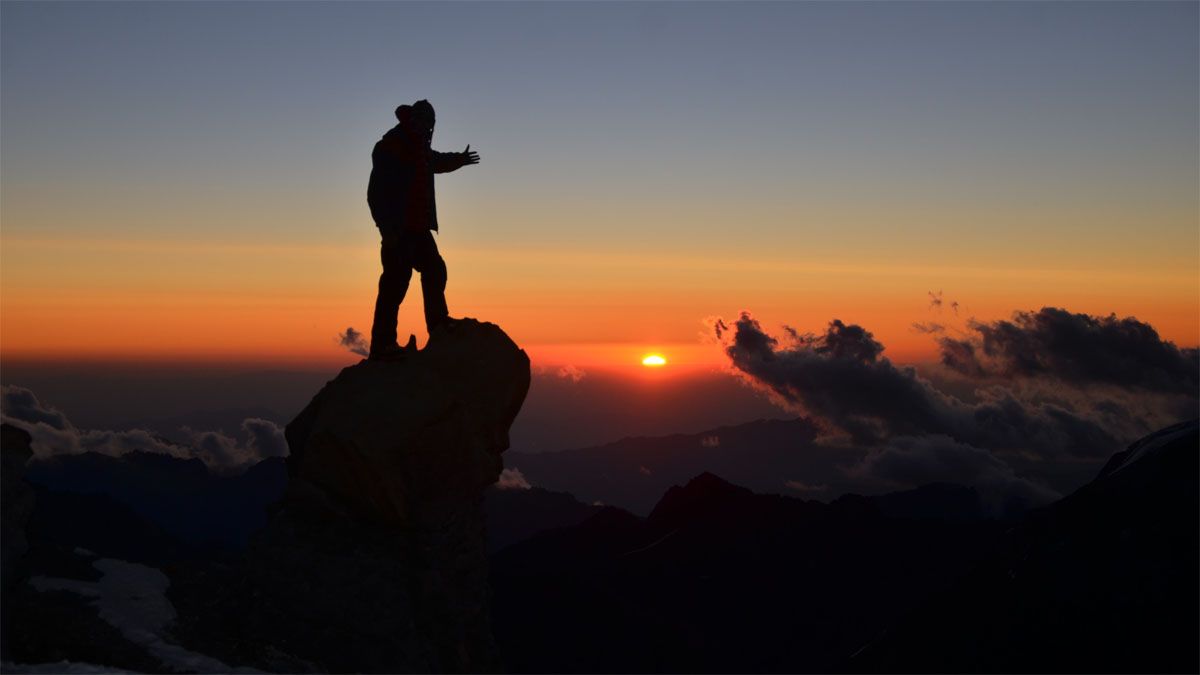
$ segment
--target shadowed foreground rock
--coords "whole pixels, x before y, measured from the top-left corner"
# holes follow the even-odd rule
[[[483,493],[499,476],[510,427],[530,387],[529,359],[497,326],[467,319],[450,331],[435,331],[425,349],[398,361],[364,361],[341,371],[287,428],[290,480],[285,497],[250,549],[243,584],[254,601],[239,630],[242,640],[270,644],[274,658],[243,652],[241,663],[274,670],[314,670],[340,672],[435,672],[492,671],[500,668],[489,620]]]
[[[18,564],[27,549],[26,527],[33,509],[34,499],[34,489],[24,481],[25,466],[32,455],[31,438],[28,432],[8,424],[2,424],[0,428],[0,494],[3,498],[0,508],[0,588],[0,594],[10,597],[19,576]],[[9,603],[0,603],[0,658],[8,659],[9,635]]]

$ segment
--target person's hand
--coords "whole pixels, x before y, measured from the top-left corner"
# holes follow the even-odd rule
[[[470,165],[479,163],[480,158],[478,153],[470,150],[470,146],[468,144],[462,154],[463,156],[464,165]]]

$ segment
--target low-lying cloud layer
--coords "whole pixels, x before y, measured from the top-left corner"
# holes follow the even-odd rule
[[[1007,389],[981,390],[978,402],[968,403],[939,391],[910,367],[898,367],[882,355],[884,347],[864,328],[834,320],[822,336],[791,336],[785,345],[765,332],[749,313],[743,312],[732,327],[717,321],[715,330],[735,368],[788,408],[823,421],[833,430],[848,433],[856,443],[870,446],[899,435],[941,434],[981,447],[997,450],[1067,452],[1084,455],[1115,452],[1118,443],[1101,428],[1073,411],[1048,402],[1032,403],[1018,401]]]
[[[895,365],[883,355],[884,346],[865,328],[833,320],[821,335],[804,334],[785,326],[782,339],[769,335],[747,311],[731,324],[716,319],[712,328],[736,372],[752,385],[768,393],[781,406],[814,419],[828,431],[824,443],[850,445],[869,450],[865,459],[849,471],[857,478],[877,480],[897,487],[939,481],[974,485],[997,508],[1047,501],[1058,494],[1041,480],[1040,467],[1048,477],[1064,465],[1092,467],[1162,420],[1180,413],[1179,401],[1142,396],[1145,392],[1184,395],[1194,403],[1197,387],[1197,353],[1160,340],[1151,327],[1132,319],[1098,318],[1047,308],[1035,313],[1017,313],[1012,322],[970,323],[977,336],[960,339],[938,336],[944,364],[959,375],[978,380],[974,395],[966,399],[942,391],[913,368]],[[1161,407],[1149,423],[1130,410]],[[1104,391],[1093,396],[1079,387],[1091,383],[1105,384]],[[1122,396],[1139,397],[1138,407],[1125,405]],[[1039,378],[1039,387],[1023,386],[1026,378]]]
[[[987,511],[994,514],[1018,513],[1032,506],[1047,503],[1061,496],[1057,491],[1035,481],[1019,477],[1009,465],[989,451],[962,443],[942,434],[918,437],[898,437],[871,452],[849,471],[852,476],[878,482],[883,489],[900,489],[938,482],[965,484],[976,488]]]
[[[6,384],[0,391],[0,420],[28,430],[33,438],[33,450],[37,456],[94,452],[115,456],[134,451],[152,452],[183,458],[199,458],[212,468],[226,470],[250,465],[267,458],[287,456],[288,450],[283,429],[271,421],[257,418],[247,418],[241,423],[242,440],[218,431],[198,431],[186,428],[187,444],[178,444],[147,430],[135,429],[120,431],[76,428],[62,412],[40,402],[31,390]]]

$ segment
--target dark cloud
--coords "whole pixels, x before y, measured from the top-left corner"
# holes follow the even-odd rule
[[[935,293],[931,291],[927,292],[930,302],[930,308],[940,310],[943,305],[943,294],[941,290]]]
[[[940,334],[945,332],[945,326],[941,324],[933,322],[915,322],[911,325],[914,331],[925,334]]]
[[[348,327],[345,332],[338,334],[339,344],[355,354],[365,357],[369,356],[369,344],[360,332],[352,327]]]
[[[965,339],[940,338],[942,361],[948,367],[971,376],[991,376],[1007,378],[1048,378],[1076,385],[1110,385],[1114,387],[1195,397],[1200,387],[1200,352],[1196,349],[1180,348],[1171,342],[1162,340],[1153,327],[1132,317],[1118,318],[1115,314],[1103,317],[1074,313],[1046,306],[1037,312],[1016,312],[1011,321],[971,322],[968,328],[975,334]]]
[[[973,377],[981,377],[987,375],[978,359],[976,352],[976,345],[971,341],[944,336],[937,339],[941,355],[941,362],[954,371]]]
[[[906,489],[937,482],[948,482],[966,485],[977,489],[986,510],[994,516],[1019,513],[1059,498],[1059,493],[1034,481],[1018,477],[1011,467],[988,450],[961,443],[945,435],[931,435],[919,437],[899,437],[892,439],[884,446],[873,450],[848,472],[853,476],[869,482],[877,482],[883,489]]]
[[[20,427],[30,432],[35,455],[44,456],[56,454],[77,454],[87,452],[95,452],[112,456],[118,456],[135,451],[149,452],[185,458],[193,455],[187,448],[173,443],[146,430],[134,429],[121,431],[107,430],[83,430],[70,426],[64,429],[57,429],[44,423],[29,423],[4,416],[3,421]]]
[[[1065,452],[1087,456],[1106,456],[1120,447],[1120,443],[1094,421],[1058,403],[1018,401],[1010,392],[997,388],[979,391],[976,400],[969,403],[940,391],[909,367],[898,367],[882,356],[883,346],[863,327],[832,321],[823,336],[790,341],[786,346],[763,331],[759,323],[744,311],[732,327],[719,320],[713,327],[735,369],[751,383],[769,392],[780,404],[821,421],[834,430],[846,432],[861,446],[875,446],[892,437],[940,434],[985,449],[1054,454]]]
[[[184,431],[188,436],[189,446],[194,449],[195,455],[211,467],[230,467],[240,463],[242,453],[235,439],[219,431],[196,431],[185,427]]]
[[[63,430],[69,427],[69,423],[63,413],[49,407],[41,405],[32,391],[18,386],[4,386],[0,396],[0,410],[5,415],[11,418],[31,423],[43,423],[57,430]]]
[[[271,421],[259,418],[247,418],[242,423],[242,430],[248,438],[246,448],[251,456],[262,459],[273,457],[285,457],[288,453],[288,448],[283,428]]]
[[[41,456],[90,452],[119,456],[134,451],[150,452],[185,458],[197,457],[213,468],[230,469],[251,464],[266,458],[287,455],[287,447],[282,428],[270,421],[257,418],[246,419],[242,424],[242,430],[247,439],[244,443],[219,431],[196,431],[185,428],[189,444],[180,445],[146,430],[134,429],[120,431],[93,429],[80,429],[74,426],[64,414],[40,402],[30,390],[6,384],[0,391],[0,400],[3,404],[2,420],[29,431],[33,438],[34,453]]]
[[[267,458],[287,456],[288,450],[283,428],[270,421],[258,418],[246,418],[240,426],[246,440],[244,443],[219,431],[208,431],[198,432],[185,427],[193,453],[208,465],[215,468],[233,468],[255,463]]]

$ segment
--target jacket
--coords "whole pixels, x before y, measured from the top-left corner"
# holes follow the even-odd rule
[[[394,229],[399,232],[418,233],[427,230],[438,230],[433,174],[453,171],[464,165],[466,159],[462,153],[442,153],[412,141],[404,131],[400,124],[390,130],[375,144],[372,154],[372,168],[368,188],[368,204],[377,227]]]

